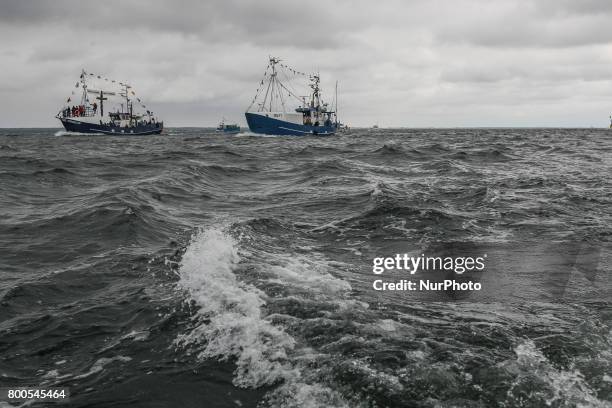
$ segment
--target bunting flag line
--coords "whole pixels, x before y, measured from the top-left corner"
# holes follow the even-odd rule
[[[118,84],[126,88],[125,91],[131,93],[131,95],[136,96],[136,92],[134,90],[132,86],[126,83],[110,79],[101,75],[97,75],[94,73],[89,72],[89,73],[84,70],[83,69],[80,75],[80,81],[75,82],[75,88],[82,86],[84,95],[87,91],[86,76],[94,77],[98,79],[113,83],[114,84]],[[141,98],[135,98],[143,109],[146,109],[146,105],[142,103]],[[88,96],[84,96],[84,101],[88,103],[92,103],[91,102]],[[66,103],[72,102],[72,97],[67,97]],[[74,88],[70,95],[75,96]],[[118,94],[123,96],[127,96],[127,94],[119,93]],[[149,114],[153,114],[154,113],[148,110]]]
[[[255,94],[247,110],[247,111],[257,102],[257,98],[260,96],[260,92],[265,88],[264,84],[269,72],[269,69],[274,65],[272,60],[266,68],[266,70],[264,73],[263,78],[260,82]],[[305,73],[301,71],[296,70],[286,64],[280,63],[276,61],[279,66],[284,69],[295,75],[300,75],[308,78],[312,80],[316,77],[310,74]],[[295,96],[297,99],[297,96],[293,95],[290,90],[285,88],[288,93],[288,96]],[[258,103],[258,106],[263,106],[263,103]]]

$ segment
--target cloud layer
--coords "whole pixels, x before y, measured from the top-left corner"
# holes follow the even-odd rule
[[[222,117],[243,122],[243,113],[253,96],[270,54],[305,72],[319,70],[329,97],[336,78],[339,82],[341,120],[358,127],[378,123],[383,126],[605,126],[612,107],[608,94],[612,87],[612,3],[608,1],[531,0],[381,1],[236,1],[144,1],[76,2],[62,0],[39,2],[5,0],[0,3],[0,126],[59,126],[53,115],[59,110],[83,68],[132,83],[146,101],[171,126],[212,126]]]

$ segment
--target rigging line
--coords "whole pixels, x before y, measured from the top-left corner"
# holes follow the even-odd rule
[[[295,98],[300,102],[302,101],[298,94],[298,92],[293,87],[290,79],[285,71],[283,71],[283,76],[284,74],[287,81],[286,83],[281,83],[281,85],[289,94]]]
[[[299,96],[298,96],[292,92],[287,88],[283,85],[285,84],[280,83],[281,87],[286,90],[289,94],[295,98],[300,102],[302,102],[302,101]]]
[[[269,111],[272,112],[273,110],[273,104],[275,88],[276,76],[273,70],[273,74],[271,77],[271,87],[269,107]]]
[[[282,109],[284,113],[286,113],[285,102],[284,103],[283,93],[281,88],[283,87],[282,83],[279,81],[278,80],[279,86],[277,88],[278,95],[281,102]]]
[[[297,93],[293,87],[292,88],[290,79],[285,71],[283,71],[283,75],[284,75],[287,82],[285,88],[286,88],[292,92],[296,95],[297,95]],[[284,85],[286,84],[281,84]]]
[[[277,80],[279,81],[277,81],[279,85],[277,89],[278,89],[278,91],[279,99],[280,99],[283,112],[286,113],[286,109],[285,102],[283,94],[284,85],[280,79]],[[283,75],[286,77],[284,70],[282,70]]]
[[[268,95],[272,81],[271,79],[268,83],[268,85],[265,96],[264,97],[263,101],[261,105],[261,109],[258,111],[263,111],[265,108],[265,104],[267,100]]]
[[[280,64],[283,66],[283,67],[289,70],[295,74],[298,75],[306,76],[308,75],[304,73],[296,70],[289,66]]]
[[[253,98],[251,103],[248,107],[246,111],[249,111],[251,108],[255,103],[258,97],[259,96],[263,86],[263,79],[262,79]],[[263,78],[265,79],[266,76],[269,68],[270,68],[270,64],[268,64],[264,73]]]

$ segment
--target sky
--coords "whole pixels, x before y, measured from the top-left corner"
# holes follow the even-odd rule
[[[338,80],[339,119],[352,126],[411,127],[539,127],[607,127],[612,107],[612,1],[606,0],[406,0],[350,1],[236,0],[130,1],[0,0],[0,127],[60,127],[55,115],[73,90],[82,69],[110,78],[129,82],[145,102],[169,126],[215,126],[222,117],[244,124],[244,113],[254,95],[271,55],[302,72],[320,72],[324,98],[332,101],[334,85]]]

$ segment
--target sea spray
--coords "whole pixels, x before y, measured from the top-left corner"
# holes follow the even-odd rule
[[[573,407],[612,408],[612,403],[598,399],[595,392],[586,382],[583,375],[577,370],[565,370],[556,368],[536,346],[532,340],[526,340],[515,347],[516,361],[505,364],[505,368],[510,372],[516,375],[514,382],[507,392],[507,403],[511,406],[527,401],[534,405],[538,400],[543,406],[560,407]]]
[[[263,318],[260,307],[264,305],[263,293],[254,287],[238,281],[233,271],[239,261],[236,240],[218,229],[210,229],[195,235],[181,260],[179,285],[188,292],[190,297],[198,305],[197,327],[188,334],[179,335],[178,344],[187,344],[201,343],[204,347],[199,356],[201,358],[236,359],[236,368],[234,384],[241,387],[256,387],[272,384],[286,377],[291,368],[287,361],[287,350],[293,349],[295,342],[292,337]]]
[[[312,357],[312,350],[307,347],[299,348],[295,339],[281,327],[273,324],[271,320],[282,321],[278,315],[265,316],[266,294],[255,286],[242,282],[236,274],[240,271],[241,257],[237,240],[223,230],[214,228],[202,231],[194,235],[180,263],[179,273],[180,277],[179,286],[188,293],[189,300],[194,302],[198,308],[195,318],[196,326],[189,332],[178,337],[175,343],[180,346],[199,345],[203,347],[197,356],[203,359],[212,358],[235,361],[236,366],[233,382],[235,386],[256,388],[267,385],[280,385],[266,395],[265,399],[270,406],[295,407],[349,407],[342,395],[321,382],[317,375],[304,375],[304,366]],[[308,291],[308,295],[328,301],[336,308],[342,303],[336,296],[350,289],[349,284],[319,270],[315,264],[298,257],[284,257],[269,253],[268,263],[264,268],[269,275],[267,282],[286,280],[286,284]]]

